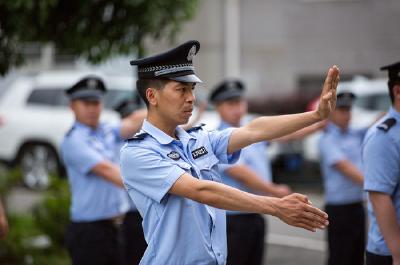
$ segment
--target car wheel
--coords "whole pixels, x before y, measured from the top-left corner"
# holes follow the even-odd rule
[[[50,175],[57,174],[59,167],[57,156],[53,149],[48,146],[39,144],[31,144],[23,148],[20,155],[20,160],[19,160],[21,168],[23,181],[26,186],[32,189],[37,190],[42,190],[46,189],[49,185],[50,179]]]

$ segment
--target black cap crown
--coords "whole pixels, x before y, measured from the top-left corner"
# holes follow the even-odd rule
[[[102,79],[96,76],[89,76],[82,79],[75,84],[71,87],[66,90],[66,94],[72,99],[101,100],[106,91],[106,88],[104,83]]]
[[[217,85],[213,90],[210,95],[210,101],[214,103],[218,103],[230,99],[243,97],[244,92],[245,88],[244,84],[241,81],[237,80],[224,80],[224,81]]]
[[[381,67],[380,70],[387,70],[388,72],[389,82],[400,82],[400,62],[397,62],[395,63]]]
[[[352,105],[356,95],[351,92],[347,91],[342,91],[344,92],[338,92],[337,95],[336,107],[339,108],[344,107],[342,108],[348,107],[349,109]]]
[[[193,63],[193,57],[196,55],[200,48],[200,43],[195,40],[189,41],[182,44],[177,47],[163,53],[140,59],[131,61],[130,64],[138,66],[138,79],[169,79],[181,82],[192,82],[194,83],[203,82],[195,75]]]

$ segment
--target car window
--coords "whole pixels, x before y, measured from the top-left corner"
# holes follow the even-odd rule
[[[51,106],[66,106],[68,102],[68,98],[64,95],[64,91],[61,89],[42,89],[38,88],[33,90],[32,91],[28,98],[27,103],[30,104],[46,105]]]
[[[111,89],[109,90],[108,90],[104,97],[104,107],[107,109],[113,109],[120,103],[125,100],[132,100],[134,97],[133,91],[129,90],[115,89]]]
[[[355,101],[355,105],[361,108],[374,111],[386,111],[389,107],[391,103],[390,104],[390,99],[388,95],[386,94],[374,94],[372,95],[358,96]]]
[[[68,97],[65,95],[64,90],[60,88],[56,89],[43,89],[37,88],[32,91],[28,98],[27,103],[30,104],[35,104],[53,106],[67,106],[69,101]],[[111,89],[104,95],[104,108],[109,109],[113,109],[119,104],[123,101],[128,100],[135,100],[135,95],[132,90],[116,89]]]

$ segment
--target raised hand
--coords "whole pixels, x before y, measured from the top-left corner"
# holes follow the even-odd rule
[[[305,229],[314,232],[318,229],[324,229],[328,224],[328,215],[324,212],[315,207],[311,206],[311,204],[306,196],[296,193],[287,196],[280,199],[279,203],[277,205],[277,211],[276,216],[287,224]]]
[[[335,64],[334,66],[330,68],[328,72],[324,83],[323,86],[317,111],[318,114],[321,119],[326,119],[333,110],[335,109],[336,105],[336,91],[339,80],[339,69]]]

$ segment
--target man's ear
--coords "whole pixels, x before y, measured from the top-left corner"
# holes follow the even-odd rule
[[[149,105],[156,106],[157,104],[157,99],[156,95],[158,90],[153,88],[147,88],[146,93],[146,97],[149,103]]]

